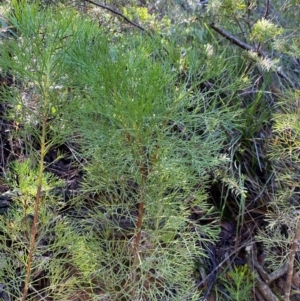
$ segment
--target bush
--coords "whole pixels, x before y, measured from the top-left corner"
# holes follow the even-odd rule
[[[212,76],[216,81],[234,66],[221,57],[214,58],[203,48],[202,58],[195,60],[198,52],[188,51],[182,53],[175,47],[164,48],[157,37],[124,35],[118,38],[108,37],[90,20],[82,17],[74,10],[66,10],[61,7],[41,9],[38,5],[14,2],[9,19],[19,37],[7,39],[2,44],[0,63],[3,71],[10,72],[18,82],[2,90],[2,101],[8,109],[8,117],[18,123],[13,138],[22,137],[23,147],[22,155],[11,170],[12,177],[7,176],[7,183],[17,191],[16,206],[1,222],[3,248],[1,255],[10,257],[3,270],[1,283],[5,283],[5,293],[12,298],[33,299],[39,296],[56,300],[70,300],[74,295],[108,300],[193,300],[199,295],[194,286],[197,265],[201,265],[205,250],[205,244],[217,239],[218,229],[215,222],[207,224],[200,222],[211,210],[205,201],[210,170],[226,166],[228,159],[223,151],[227,136],[226,132],[237,126],[234,120],[239,113],[237,106],[218,105],[222,93],[244,88],[247,83],[238,76],[222,83],[222,87],[212,92],[198,89]],[[68,206],[84,213],[81,221],[59,211],[65,205],[52,194],[62,185],[57,180],[51,181],[46,171],[45,159],[50,150],[65,144],[83,161],[84,178],[76,198],[70,200]],[[197,220],[190,219],[191,213],[196,210],[198,214]],[[28,180],[14,182],[13,177]]]

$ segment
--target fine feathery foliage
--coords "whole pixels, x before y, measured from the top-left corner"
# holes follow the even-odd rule
[[[221,283],[225,286],[231,300],[242,301],[248,301],[252,300],[251,290],[253,289],[255,281],[255,277],[247,265],[239,267],[235,267],[234,270],[228,272],[221,276]],[[218,296],[216,300],[220,300],[223,298]]]
[[[297,253],[300,235],[298,182],[299,178],[299,37],[297,33],[299,18],[296,0],[254,1],[233,0],[187,1],[108,1],[104,5],[94,1],[25,1],[11,0],[5,14],[1,5],[0,58],[1,157],[0,189],[6,193],[1,195],[0,226],[0,293],[4,300],[122,300],[197,300],[208,297],[214,284],[222,288],[222,292],[214,294],[218,300],[249,300],[254,286],[266,300],[278,300],[269,284],[281,277],[285,283],[284,294],[287,301],[293,293],[292,284],[298,268]],[[244,257],[244,266],[235,267],[233,263],[240,256]],[[76,169],[79,181],[70,184],[71,174]],[[58,173],[56,167],[67,163],[67,171]],[[258,256],[264,260],[265,266],[259,266]],[[234,266],[223,269],[226,262]]]
[[[2,101],[7,108],[8,117],[16,122],[15,131],[11,133],[11,139],[22,139],[22,146],[23,150],[18,159],[11,167],[11,172],[6,173],[6,182],[14,191],[12,198],[14,205],[9,211],[8,215],[1,218],[1,256],[6,258],[6,262],[1,271],[1,283],[5,283],[5,294],[11,300],[29,300],[48,297],[54,300],[70,300],[72,294],[79,290],[80,284],[84,282],[88,286],[90,279],[86,281],[82,278],[75,277],[75,272],[81,273],[81,267],[75,265],[73,269],[69,268],[73,259],[79,257],[84,257],[85,252],[80,245],[86,245],[85,239],[80,236],[58,212],[60,199],[49,192],[62,187],[62,183],[45,172],[45,158],[50,149],[64,142],[68,132],[64,122],[64,113],[69,100],[66,92],[68,88],[64,84],[65,78],[63,52],[67,47],[66,36],[72,33],[73,20],[78,15],[74,12],[66,12],[63,16],[57,11],[40,12],[39,6],[35,4],[29,5],[24,2],[12,2],[12,9],[8,17],[10,22],[19,38],[9,37],[3,41],[0,60],[2,71],[14,78],[14,83],[9,88],[4,86],[1,91]],[[74,249],[78,253],[66,260],[68,255],[74,253]],[[46,282],[41,286],[42,278]]]
[[[76,11],[59,8],[41,9],[38,4],[13,1],[8,19],[19,38],[11,37],[2,42],[0,61],[2,72],[10,73],[14,80],[14,85],[1,89],[2,100],[8,108],[7,117],[17,122],[13,138],[23,137],[23,154],[7,174],[7,183],[15,192],[15,206],[1,220],[1,257],[8,259],[2,265],[0,282],[5,284],[4,291],[10,299],[35,300],[80,300],[85,297],[91,300],[194,300],[200,297],[194,286],[197,266],[201,266],[207,243],[217,239],[218,230],[216,222],[202,222],[212,211],[205,201],[208,180],[212,169],[227,167],[228,155],[224,150],[228,133],[238,128],[240,110],[231,101],[236,95],[236,91],[244,89],[249,83],[239,76],[234,62],[226,61],[222,56],[214,57],[205,46],[198,51],[182,51],[174,46],[162,47],[156,37],[126,35],[116,38],[105,35],[92,20],[80,16]],[[83,213],[83,218],[79,220],[59,212],[64,202],[52,193],[63,184],[46,173],[45,157],[51,148],[66,143],[80,160],[85,176],[77,197],[69,201],[68,205]],[[213,91],[201,90],[201,86],[212,77],[217,84]],[[194,209],[201,213],[194,221],[190,216]],[[224,78],[230,72],[237,75]]]
[[[195,53],[189,53],[185,59],[188,76],[196,79],[190,88],[176,77],[176,68],[180,68],[176,62],[168,62],[157,42],[144,37],[133,37],[129,40],[121,40],[122,44],[111,42],[102,36],[94,39],[87,55],[82,45],[76,44],[68,51],[71,71],[75,76],[75,95],[72,116],[72,124],[76,129],[75,143],[80,142],[82,156],[90,162],[86,166],[83,191],[98,194],[97,210],[94,214],[96,220],[127,219],[136,225],[132,243],[128,245],[132,259],[124,275],[128,278],[123,286],[119,286],[118,296],[129,295],[131,300],[152,300],[163,293],[160,282],[164,282],[164,290],[177,292],[170,295],[170,300],[185,300],[194,297],[190,275],[195,258],[200,258],[204,255],[201,246],[205,241],[214,239],[216,232],[213,224],[201,227],[201,219],[196,223],[188,219],[189,210],[196,207],[204,213],[208,211],[205,189],[209,170],[227,162],[226,154],[219,154],[226,139],[226,133],[235,125],[232,121],[238,113],[236,109],[231,112],[227,106],[218,107],[217,100],[221,97],[217,90],[213,95],[196,91],[194,86],[211,77],[219,77],[226,69],[226,62],[217,70],[205,66],[216,62],[206,57],[196,63],[202,66],[202,71],[196,75],[194,70],[199,70],[194,61]],[[231,79],[222,90],[230,92],[233,88],[244,87],[245,83],[239,79]],[[118,252],[111,260],[124,268],[124,257]],[[145,278],[150,276],[154,283],[149,292],[145,287]],[[116,275],[111,273],[104,279],[110,283],[116,283]],[[101,241],[112,252],[108,234]],[[113,289],[106,287],[111,295],[116,294]],[[139,206],[138,217],[134,213]]]

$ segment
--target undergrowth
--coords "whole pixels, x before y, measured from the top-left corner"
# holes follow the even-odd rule
[[[247,43],[258,44],[250,51],[234,50],[223,40],[218,41],[211,30],[218,30],[216,23],[204,24],[205,33],[196,28],[191,47],[188,42],[191,32],[182,38],[175,29],[173,38],[164,31],[171,30],[171,23],[165,19],[160,34],[133,33],[129,30],[115,29],[114,34],[98,25],[95,19],[63,4],[48,5],[44,3],[13,0],[2,22],[8,29],[1,37],[0,63],[1,73],[1,119],[7,123],[2,137],[1,186],[5,187],[4,201],[9,207],[0,217],[0,283],[3,300],[197,300],[208,297],[215,282],[223,288],[217,300],[250,300],[255,287],[263,286],[262,275],[256,275],[257,246],[263,246],[268,278],[280,266],[288,266],[285,297],[289,301],[291,290],[291,278],[296,272],[298,204],[299,94],[294,85],[277,67],[284,58],[269,60],[262,51],[273,45],[279,48],[282,29],[268,20],[257,20],[252,25],[252,14],[244,19],[245,3],[228,1],[221,8],[214,0],[206,7],[205,22],[217,16],[222,8],[226,11],[217,21],[227,30],[232,30],[236,21]],[[211,282],[211,276],[223,267],[223,263],[251,250],[253,263],[243,259],[243,265],[224,272]],[[154,26],[157,20],[144,9],[133,8],[124,11],[127,17],[141,17]],[[234,254],[230,254],[219,244],[225,229],[234,233]],[[273,87],[274,78],[282,85],[280,75],[288,82],[286,96]],[[283,51],[288,55],[299,53],[295,40],[291,34],[291,46]],[[81,177],[72,190],[70,175],[75,168]],[[50,172],[66,161],[68,166],[66,174]],[[261,231],[257,231],[256,214],[265,217]],[[235,15],[235,21],[223,22],[226,15]],[[265,293],[266,300],[278,300],[270,293]],[[218,262],[212,258],[218,251],[222,253]],[[235,227],[230,228],[230,220],[235,219]],[[219,30],[224,37],[228,39],[228,33]],[[250,233],[245,242],[245,229]],[[209,270],[207,262],[213,263]]]
[[[105,36],[90,19],[81,17],[76,11],[53,8],[40,9],[38,4],[14,3],[8,18],[19,38],[8,38],[3,42],[0,59],[2,71],[10,73],[14,80],[13,84],[2,88],[2,100],[7,110],[7,118],[15,122],[15,129],[11,134],[13,141],[22,138],[22,149],[13,165],[6,170],[6,181],[13,193],[14,205],[1,220],[2,255],[9,259],[4,266],[0,282],[5,284],[4,291],[10,299],[32,300],[81,300],[85,298],[99,300],[195,300],[199,295],[194,286],[197,269],[206,253],[207,244],[217,239],[218,232],[217,221],[205,222],[214,211],[205,201],[210,169],[227,165],[227,153],[220,153],[226,142],[226,132],[237,126],[234,120],[239,113],[238,108],[218,104],[221,93],[228,92],[228,98],[238,89],[243,89],[248,83],[238,77],[230,79],[214,92],[197,90],[201,83],[212,77],[217,79],[235,67],[220,58],[216,61],[205,52],[202,60],[194,60],[196,53],[190,52],[183,56],[179,50],[162,48],[158,39],[141,36],[124,36],[117,41]],[[55,193],[64,189],[64,185],[57,179],[50,177],[46,170],[62,158],[63,154],[45,165],[47,154],[64,143],[76,156],[85,175],[75,197],[66,202]],[[188,87],[185,80],[177,79],[180,72],[194,79],[193,84]],[[166,51],[176,53],[178,60],[168,60]],[[82,217],[78,219],[70,213],[75,210]],[[197,211],[197,219],[190,218],[193,211]],[[219,64],[219,70],[210,67]]]

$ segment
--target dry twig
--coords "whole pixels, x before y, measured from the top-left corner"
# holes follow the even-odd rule
[[[257,275],[256,280],[256,287],[261,295],[265,298],[266,301],[280,301],[272,291],[268,285],[271,281],[270,280],[274,281],[276,279],[283,275],[286,271],[286,267],[274,272],[271,275],[267,274],[257,261],[257,257],[256,252],[257,251],[253,250],[253,245],[251,244],[246,247],[246,252],[247,262],[250,269],[255,273],[257,269],[259,275]]]
[[[122,18],[130,24],[134,26],[147,33],[150,37],[152,36],[150,32],[145,29],[145,28],[138,24],[132,21],[123,14],[120,12],[106,5],[102,4],[99,3],[91,0],[84,0],[87,2],[97,6],[101,8],[109,11],[116,15],[120,16]]]
[[[243,42],[237,38],[221,28],[217,27],[214,23],[211,23],[210,26],[213,29],[228,40],[234,44],[245,50],[250,51],[252,51],[256,53],[260,56],[264,58],[265,58],[269,55],[267,53],[262,51],[259,47],[252,46],[244,42]],[[280,68],[276,68],[278,69],[275,71],[278,75],[280,77],[286,80],[291,87],[298,89],[300,89],[300,85],[296,83],[293,82]]]
[[[299,217],[298,216],[296,230],[292,244],[289,256],[288,263],[287,278],[285,288],[285,295],[284,299],[285,301],[289,301],[290,299],[290,295],[292,283],[293,274],[294,266],[295,255],[299,245],[300,233],[300,224]]]

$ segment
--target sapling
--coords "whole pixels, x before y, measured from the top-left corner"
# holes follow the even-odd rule
[[[133,37],[129,40],[123,38],[117,43],[101,35],[95,39],[88,55],[83,51],[82,45],[74,45],[74,49],[69,50],[70,68],[76,72],[74,84],[77,90],[73,109],[74,123],[81,145],[80,154],[90,162],[85,168],[85,175],[82,190],[96,196],[93,218],[99,221],[110,220],[119,215],[133,222],[132,230],[121,241],[116,240],[115,231],[124,231],[121,227],[114,230],[109,228],[105,234],[100,234],[99,243],[110,255],[110,260],[102,262],[103,268],[97,274],[103,285],[103,290],[114,299],[127,300],[190,300],[198,296],[192,280],[194,260],[204,255],[199,241],[212,240],[216,238],[216,229],[214,225],[204,226],[200,221],[194,222],[189,219],[190,211],[195,205],[204,213],[209,211],[205,199],[209,169],[226,164],[226,156],[221,156],[220,151],[226,138],[223,128],[231,128],[233,115],[238,114],[238,110],[231,112],[225,105],[223,109],[217,107],[216,103],[220,90],[198,94],[192,89],[208,78],[221,75],[227,68],[225,60],[204,57],[198,61],[193,60],[195,53],[191,52],[179,62],[172,61],[155,54],[160,52],[160,42],[142,35]],[[177,67],[179,71],[185,68],[191,79],[197,79],[189,90],[185,82],[179,82],[173,74]],[[239,79],[230,81],[226,89],[241,88],[247,84]],[[81,96],[82,91],[86,91],[84,101]],[[214,64],[219,65],[218,69],[209,67]],[[168,52],[176,52],[175,48]]]
[[[59,288],[67,278],[72,278],[69,272],[62,272],[64,259],[59,257],[62,248],[56,240],[60,239],[67,243],[74,233],[70,234],[73,230],[68,227],[64,219],[57,215],[55,202],[49,191],[62,186],[61,181],[51,179],[45,171],[45,156],[53,147],[61,145],[66,139],[68,132],[64,122],[69,118],[68,111],[69,97],[67,81],[68,77],[64,70],[64,53],[70,43],[75,41],[67,38],[73,35],[75,40],[80,37],[79,24],[85,25],[75,11],[60,11],[56,9],[40,10],[38,2],[29,4],[25,1],[12,1],[10,13],[7,18],[12,28],[18,33],[18,37],[11,37],[1,42],[0,66],[3,71],[9,71],[18,83],[2,89],[1,94],[2,100],[8,108],[7,118],[15,120],[17,127],[11,139],[23,139],[23,148],[16,163],[11,168],[12,177],[7,179],[8,184],[17,191],[14,207],[9,214],[11,221],[8,228],[7,219],[1,220],[1,227],[4,233],[1,239],[10,241],[11,247],[2,246],[2,251],[10,254],[8,262],[5,266],[4,272],[16,274],[11,281],[2,273],[1,283],[6,283],[7,294],[24,301],[38,297],[46,297],[59,292]],[[41,276],[46,273],[50,279],[50,284],[40,292],[36,292]],[[65,225],[66,233],[57,238],[55,228]],[[65,296],[53,298],[63,300],[68,296],[70,289],[65,286]],[[61,271],[61,279],[57,278],[57,272]],[[53,262],[57,264],[57,269],[53,270]],[[47,252],[43,245],[49,243]],[[19,181],[14,181],[15,176]]]

